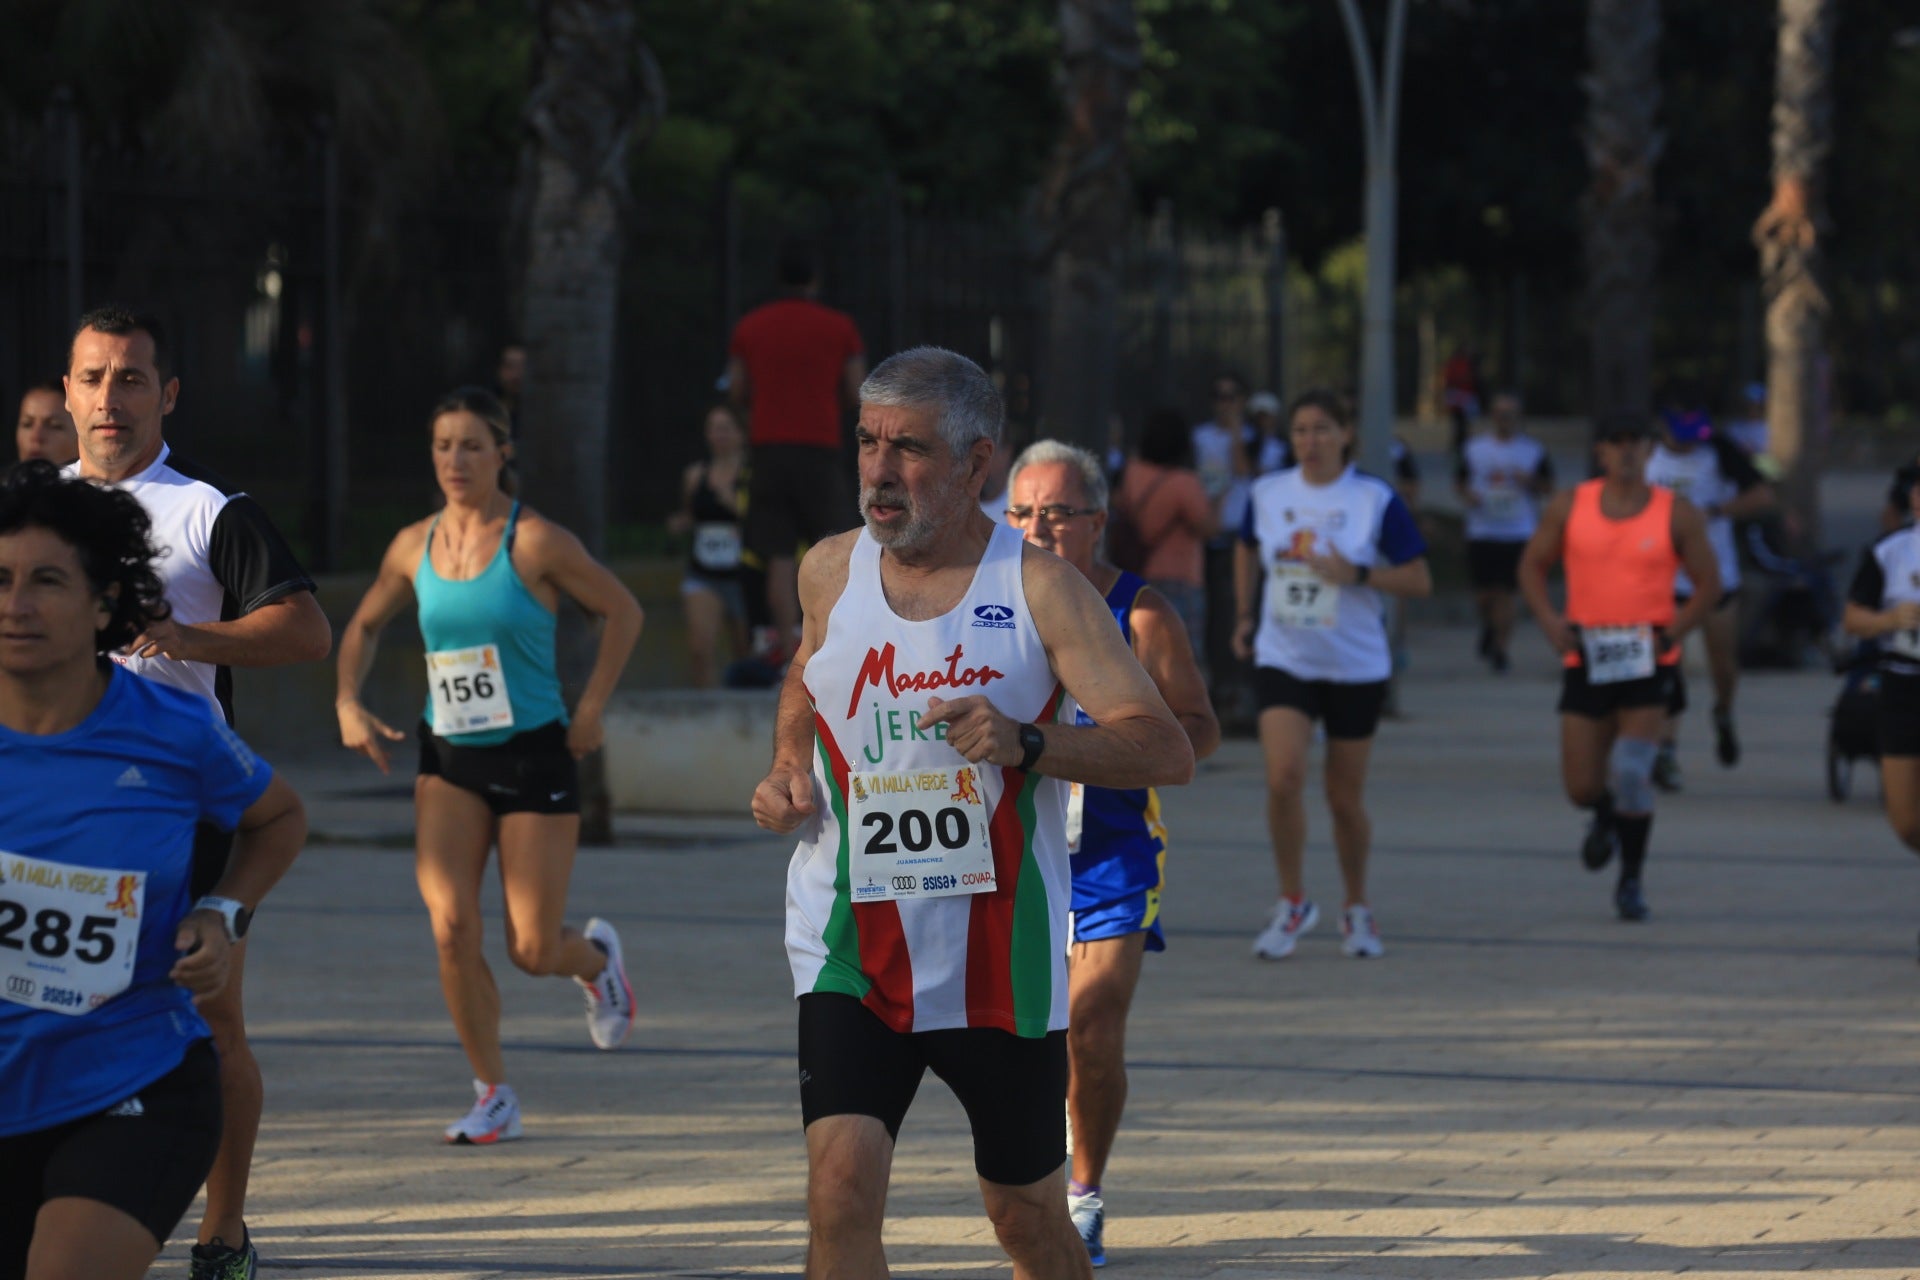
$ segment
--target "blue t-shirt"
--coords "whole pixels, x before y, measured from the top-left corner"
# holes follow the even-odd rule
[[[8,978],[0,984],[0,1136],[36,1131],[106,1110],[178,1067],[191,1043],[210,1034],[185,990],[170,981],[176,928],[188,911],[195,823],[204,820],[229,831],[269,785],[273,771],[225,725],[210,702],[113,667],[105,695],[85,721],[65,734],[23,735],[0,726],[0,945]],[[127,989],[80,1014],[45,1007],[56,971],[38,958],[58,956],[70,975],[82,959],[114,963],[112,942],[138,914],[134,964]],[[97,916],[43,905],[31,912],[19,902],[60,877],[45,862],[101,873],[64,873],[68,881],[106,885]],[[131,892],[144,874],[144,894]]]

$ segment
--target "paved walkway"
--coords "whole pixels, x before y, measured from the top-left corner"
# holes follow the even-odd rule
[[[1167,954],[1150,959],[1132,1024],[1132,1103],[1108,1181],[1110,1275],[1162,1278],[1639,1276],[1674,1272],[1891,1278],[1920,1275],[1920,1024],[1915,999],[1920,870],[1884,829],[1865,764],[1851,804],[1824,798],[1820,751],[1833,681],[1816,675],[1754,676],[1744,695],[1747,761],[1732,773],[1714,766],[1695,722],[1685,795],[1663,801],[1648,877],[1654,921],[1631,927],[1611,918],[1608,881],[1578,867],[1579,820],[1559,797],[1549,659],[1531,635],[1511,678],[1482,675],[1463,631],[1418,632],[1403,721],[1385,726],[1374,763],[1375,900],[1390,951],[1376,963],[1342,959],[1331,920],[1339,895],[1322,810],[1314,810],[1309,876],[1329,919],[1285,964],[1255,962],[1248,949],[1273,893],[1253,747],[1231,743],[1167,804],[1174,837]],[[267,1273],[378,1278],[798,1276],[805,1238],[788,979],[780,942],[786,843],[738,819],[627,819],[622,848],[580,856],[573,902],[622,924],[644,1013],[633,1042],[615,1056],[590,1049],[572,986],[512,972],[488,923],[528,1139],[496,1150],[446,1149],[438,1134],[467,1104],[467,1073],[446,1021],[407,854],[405,789],[332,759],[290,766],[329,841],[313,847],[261,917],[249,983],[252,1022],[271,1091],[251,1210]],[[962,1113],[932,1079],[909,1118],[895,1168],[888,1245],[899,1276],[1007,1275],[978,1207]],[[184,1244],[173,1244],[155,1274],[183,1275]]]

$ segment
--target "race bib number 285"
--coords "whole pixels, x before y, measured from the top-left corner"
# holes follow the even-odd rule
[[[136,954],[146,881],[145,873],[83,867],[0,851],[0,998],[34,1009],[78,1016],[97,1008],[130,986]]]

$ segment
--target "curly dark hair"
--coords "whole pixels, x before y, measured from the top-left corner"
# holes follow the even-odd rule
[[[161,581],[152,565],[158,554],[151,540],[151,521],[139,501],[130,494],[81,479],[63,477],[55,467],[42,459],[16,464],[0,480],[0,537],[29,528],[47,529],[75,549],[92,588],[103,597],[111,597],[112,615],[106,627],[96,633],[96,652],[119,650],[147,629],[151,623],[171,616]]]

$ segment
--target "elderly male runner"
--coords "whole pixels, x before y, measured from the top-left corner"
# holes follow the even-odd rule
[[[1165,950],[1160,911],[1167,847],[1158,796],[1152,788],[1115,789],[1074,785],[1068,794],[1067,833],[1072,873],[1068,1051],[1070,1070],[1068,1109],[1074,1135],[1068,1209],[1095,1267],[1104,1266],[1102,1179],[1129,1091],[1124,1061],[1126,1021],[1146,950]],[[1062,557],[1101,591],[1121,633],[1183,727],[1198,759],[1207,757],[1220,745],[1220,730],[1184,627],[1172,605],[1141,578],[1099,559],[1110,490],[1099,460],[1087,451],[1057,440],[1041,440],[1022,452],[1011,469],[1007,520],[1024,531],[1028,541]],[[1091,722],[1080,710],[1075,723]]]
[[[206,698],[232,723],[230,668],[321,660],[331,648],[331,629],[313,594],[313,585],[259,505],[173,452],[163,439],[163,420],[174,408],[180,388],[159,321],[118,306],[103,306],[83,316],[72,341],[65,390],[81,448],[76,474],[126,490],[140,501],[152,521],[153,541],[165,554],[156,564],[173,614],[137,638],[120,660],[138,674]],[[230,975],[224,991],[199,1006],[219,1051],[224,1124],[219,1151],[208,1179],[206,1207],[190,1262],[190,1280],[251,1280],[257,1260],[243,1221],[244,1199],[264,1097],[260,1071],[246,1040],[242,1000],[245,947],[230,952]],[[199,898],[222,876],[233,836],[207,825],[196,838],[192,893]]]
[[[815,544],[799,571],[804,633],[782,689],[772,769],[754,793],[753,810],[762,827],[802,835],[789,869],[787,947],[797,990],[801,1095],[809,1160],[809,1278],[887,1276],[880,1235],[894,1141],[926,1068],[948,1082],[969,1114],[985,1208],[1020,1280],[1091,1277],[1088,1255],[1068,1216],[1064,1180],[1069,870],[1061,778],[1118,789],[1184,783],[1194,768],[1189,740],[1126,645],[1101,596],[1076,569],[979,512],[979,491],[1004,423],[1000,397],[979,367],[950,351],[921,347],[889,358],[862,385],[858,445],[862,529]],[[1069,696],[1096,722],[1086,727],[1053,723]]]

